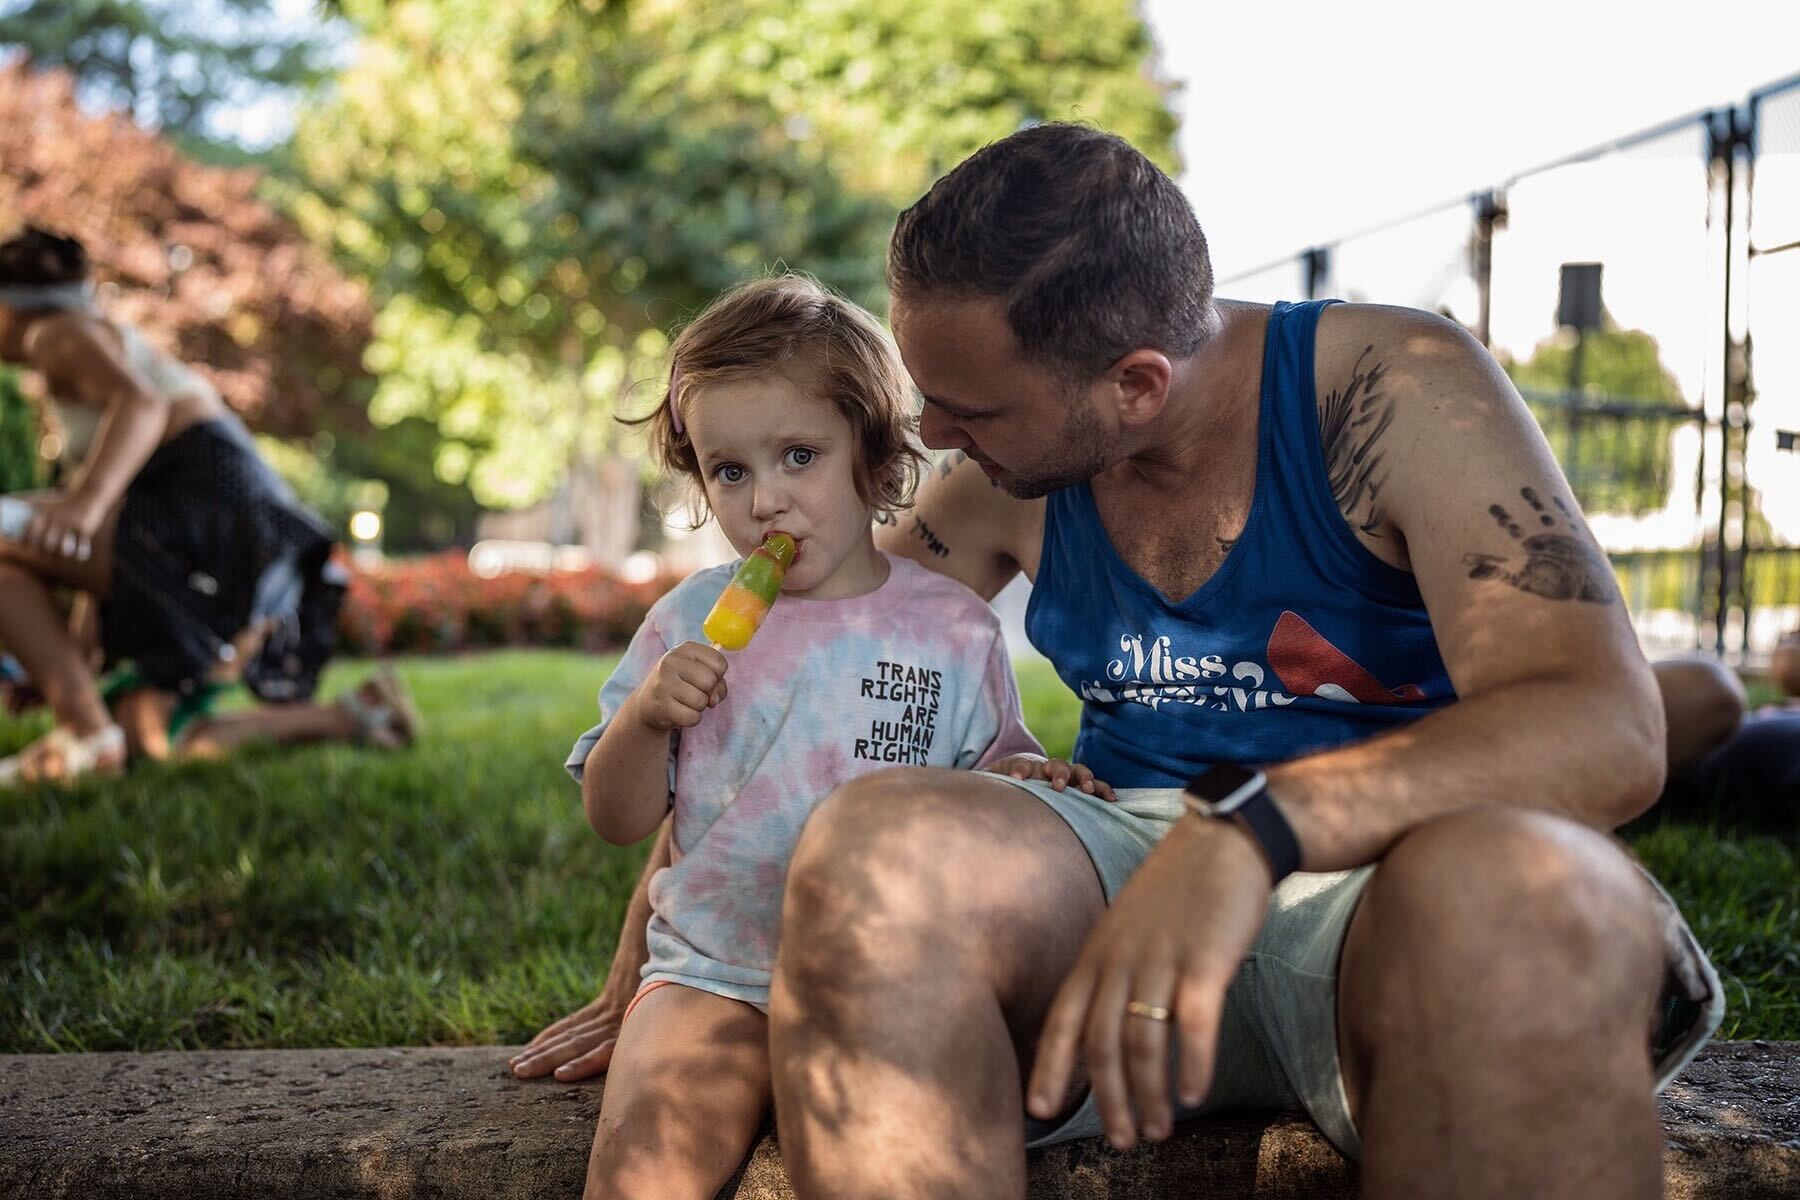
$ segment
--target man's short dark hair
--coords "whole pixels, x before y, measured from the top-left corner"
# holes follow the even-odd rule
[[[1055,123],[1030,127],[983,148],[936,182],[926,195],[900,216],[890,244],[887,268],[890,290],[899,297],[1003,298],[1011,330],[1026,353],[1080,379],[1092,378],[1132,349],[1149,346],[1177,358],[1191,356],[1207,337],[1213,282],[1205,238],[1186,199],[1173,181],[1124,139],[1092,127]]]

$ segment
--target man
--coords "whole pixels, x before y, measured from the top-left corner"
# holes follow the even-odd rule
[[[1021,1196],[1026,1145],[1104,1131],[1116,1147],[1168,1136],[1177,1114],[1237,1107],[1302,1107],[1361,1167],[1369,1196],[1653,1196],[1660,1188],[1660,1131],[1653,1094],[1718,1025],[1719,985],[1669,903],[1604,833],[1652,803],[1663,778],[1663,714],[1608,569],[1531,417],[1492,359],[1456,326],[1418,312],[1364,305],[1262,307],[1215,298],[1203,235],[1175,185],[1119,138],[1055,124],[1018,132],[959,165],[900,219],[889,254],[893,330],[925,403],[920,431],[928,445],[957,452],[885,541],[991,597],[1018,571],[1036,581],[1026,628],[1086,704],[1076,756],[1121,793],[1117,805],[1042,781],[905,769],[856,781],[818,809],[792,862],[770,1019],[781,1148],[799,1196]]]

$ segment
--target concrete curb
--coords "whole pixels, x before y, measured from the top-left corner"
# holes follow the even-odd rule
[[[0,1056],[0,1196],[220,1200],[331,1197],[407,1200],[578,1196],[601,1087],[514,1080],[503,1047]],[[1334,1198],[1356,1195],[1353,1171],[1310,1125],[1289,1115],[1265,1114],[1194,1121],[1166,1143],[1120,1155],[1094,1140],[1055,1147],[1031,1156],[1030,1195],[1036,1200],[1229,1196]],[[1789,1198],[1800,1195],[1800,1043],[1742,1042],[1710,1046],[1664,1097],[1666,1193],[1672,1198]],[[765,1137],[726,1196],[744,1200],[785,1200],[791,1195],[772,1134]]]

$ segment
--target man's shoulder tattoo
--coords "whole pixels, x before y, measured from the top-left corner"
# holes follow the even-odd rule
[[[1384,387],[1386,364],[1374,358],[1372,344],[1361,353],[1345,386],[1330,391],[1320,406],[1320,432],[1329,483],[1335,502],[1347,521],[1364,534],[1379,537],[1386,518],[1379,499],[1386,480],[1384,436],[1392,421],[1394,404]]]

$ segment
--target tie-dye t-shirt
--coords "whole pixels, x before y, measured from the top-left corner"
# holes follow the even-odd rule
[[[672,865],[657,872],[650,884],[649,958],[643,980],[677,982],[766,1007],[787,866],[805,822],[815,806],[836,786],[857,776],[902,764],[971,769],[1011,754],[1042,751],[1022,722],[1016,685],[998,620],[990,607],[965,587],[906,559],[889,556],[890,578],[871,594],[828,601],[781,596],[749,647],[728,657],[727,699],[670,742],[674,837]],[[591,748],[626,699],[670,649],[686,641],[706,642],[701,624],[736,569],[734,563],[696,573],[656,603],[600,694],[601,723],[578,739],[566,765],[578,782]]]

